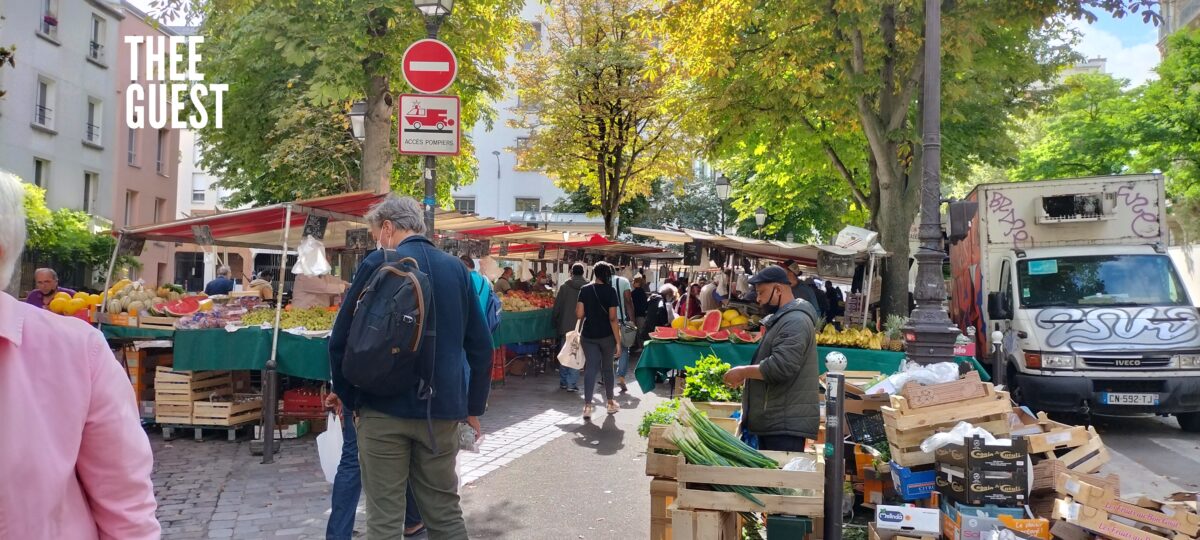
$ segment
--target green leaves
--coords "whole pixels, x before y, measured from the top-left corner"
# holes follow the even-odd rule
[[[731,369],[731,365],[710,354],[697,361],[694,366],[686,368],[686,382],[683,397],[689,398],[695,401],[711,401],[732,402],[741,401],[741,388],[729,388],[724,382],[723,376]]]
[[[26,249],[58,261],[83,264],[87,266],[106,268],[115,246],[115,239],[107,232],[95,233],[91,231],[92,217],[85,212],[64,208],[52,211],[45,204],[45,190],[32,184],[24,183],[25,192],[23,204],[26,216],[26,228],[27,232]],[[141,267],[135,258],[123,257],[119,262],[120,266]]]

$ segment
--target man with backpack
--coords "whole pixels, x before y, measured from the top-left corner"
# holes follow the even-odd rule
[[[490,386],[491,340],[467,270],[461,261],[439,250],[426,238],[422,207],[412,198],[389,196],[371,209],[366,219],[379,248],[367,256],[358,268],[330,336],[330,361],[334,392],[326,404],[354,412],[367,510],[368,538],[399,538],[404,535],[405,491],[410,484],[431,538],[467,538],[455,471],[459,424],[464,422],[480,437],[479,417],[484,412]]]

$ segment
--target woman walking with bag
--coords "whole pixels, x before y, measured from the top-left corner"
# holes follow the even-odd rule
[[[593,409],[593,399],[597,373],[603,377],[608,414],[615,414],[619,409],[614,399],[614,359],[621,354],[621,335],[618,325],[617,311],[618,301],[617,293],[609,283],[612,275],[612,267],[602,261],[593,267],[593,282],[583,287],[579,294],[579,301],[576,305],[576,318],[582,321],[581,344],[586,357],[585,371],[583,419],[590,420]]]

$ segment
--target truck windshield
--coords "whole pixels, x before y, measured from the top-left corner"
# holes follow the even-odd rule
[[[1169,258],[1163,255],[1101,255],[1022,260],[1017,263],[1020,306],[1027,308],[1062,307],[1187,305],[1188,301],[1181,283]]]

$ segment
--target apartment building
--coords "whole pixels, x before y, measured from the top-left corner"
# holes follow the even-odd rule
[[[115,168],[117,148],[118,100],[114,90],[117,86],[119,27],[125,16],[118,0],[15,0],[4,3],[4,15],[0,22],[0,43],[16,46],[16,67],[0,68],[0,86],[7,94],[0,102],[0,166],[47,190],[47,203],[52,209],[67,208],[82,210],[109,221],[116,219]]]
[[[1162,17],[1162,22],[1159,26],[1159,49],[1163,52],[1168,37],[1183,28],[1200,26],[1200,0],[1160,0],[1158,7],[1159,12]]]

